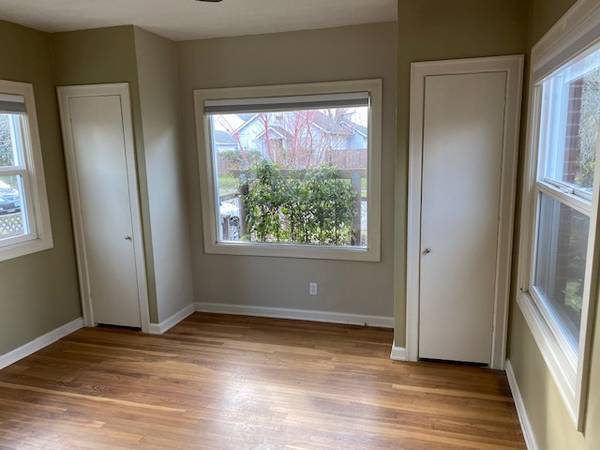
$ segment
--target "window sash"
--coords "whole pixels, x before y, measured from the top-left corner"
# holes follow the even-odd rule
[[[591,209],[592,194],[586,190],[565,182],[548,177],[546,177],[541,181],[547,185],[550,185],[558,190],[563,193],[573,195],[579,199],[583,199],[586,203]]]
[[[264,101],[267,106],[262,112],[292,112],[315,108],[320,109],[334,109],[346,107],[368,107],[367,134],[372,134],[372,119],[370,97],[368,92],[358,92],[354,94],[326,94],[311,96],[278,97],[255,98],[246,100],[259,102]],[[218,154],[215,150],[212,120],[213,116],[219,114],[240,114],[249,111],[239,108],[239,100],[230,100],[226,99],[217,101],[210,100],[204,101],[204,119],[207,130],[207,139],[206,143],[212,164],[213,201],[217,212],[220,202],[218,163]],[[324,249],[363,252],[369,250],[369,235],[371,232],[367,213],[367,238],[364,245],[346,245],[324,244],[289,242],[268,242],[233,240],[221,239],[219,215],[215,213],[214,230],[216,234],[216,244],[221,245],[228,245],[238,247],[252,247],[302,249]],[[369,192],[372,159],[371,155],[372,149],[371,145],[372,141],[367,139],[367,165],[366,170],[367,192]],[[221,104],[231,103],[232,108],[226,112],[207,112],[208,105]],[[284,109],[272,109],[270,101],[278,101],[282,99],[294,99],[297,103],[290,101]],[[314,98],[322,102],[318,105],[314,103],[303,103],[301,99]],[[367,193],[367,212],[371,207],[370,202],[371,198]],[[343,105],[333,102],[345,99],[349,101]]]
[[[27,173],[27,168],[23,166],[7,166],[3,167],[0,167],[0,176],[15,176],[22,175]]]
[[[540,80],[535,85],[535,89],[539,91],[539,111],[540,115],[537,119],[538,134],[538,151],[537,172],[538,180],[543,180],[550,184],[554,184],[560,189],[568,190],[574,195],[581,197],[589,202],[591,207],[592,196],[590,191],[552,176],[557,163],[561,165],[560,158],[564,155],[566,143],[569,108],[570,83],[599,67],[600,61],[600,43],[596,43],[574,58],[568,61],[556,70]],[[546,129],[541,128],[542,123],[547,125]],[[593,58],[589,58],[591,53],[596,53]]]
[[[21,213],[23,220],[23,234],[5,238],[0,238],[0,248],[6,247],[38,238],[34,216],[32,187],[29,165],[29,155],[31,152],[27,146],[31,145],[29,137],[29,125],[27,119],[27,114],[24,109],[19,113],[21,116],[18,132],[20,145],[16,146],[17,165],[0,167],[0,176],[16,176],[21,178]],[[0,94],[0,100],[10,101],[12,97],[20,97]],[[16,100],[14,103],[19,104]]]
[[[537,177],[537,183],[539,188],[545,187],[551,196],[551,190],[571,195],[573,199],[574,203],[570,206],[576,209],[583,208],[587,208],[588,216],[591,211],[592,205],[592,194],[588,191],[578,186],[566,182],[548,175],[550,164],[554,163],[551,155],[556,152],[557,145],[554,141],[565,141],[565,130],[543,130],[541,125],[546,124],[550,129],[557,128],[554,123],[548,123],[547,118],[550,106],[544,104],[545,98],[543,85],[540,83],[537,87],[541,93],[540,104],[541,113],[539,116],[537,125],[539,129],[538,148],[538,157],[536,169]],[[576,204],[576,198],[579,198],[582,202]],[[558,151],[563,151],[560,145]],[[555,136],[548,136],[553,132]]]
[[[30,233],[24,233],[24,234],[7,238],[0,239],[0,248],[3,248],[13,246],[13,245],[37,239],[37,235]]]
[[[551,152],[549,134],[553,130],[544,130],[542,125],[547,124],[549,129],[553,126],[548,121],[549,105],[544,103],[548,98],[544,95],[543,80],[533,86],[538,94],[538,102],[535,106],[539,112],[536,118],[537,138],[536,143],[538,156],[535,169],[536,179],[533,187],[532,230],[530,237],[530,263],[528,287],[528,291],[533,301],[558,343],[572,369],[576,374],[582,352],[586,351],[582,343],[586,327],[582,326],[578,338],[578,351],[575,350],[572,340],[564,331],[564,327],[549,305],[548,301],[542,293],[535,285],[535,274],[537,266],[537,248],[539,244],[540,214],[540,200],[542,194],[585,215],[590,218],[590,227],[588,237],[587,255],[592,254],[595,246],[593,237],[596,232],[594,228],[592,219],[594,199],[593,195],[583,189],[545,175]],[[591,300],[589,270],[593,262],[589,257],[586,261],[586,273],[582,302],[585,309]],[[598,148],[596,161],[600,164],[600,148]],[[599,182],[596,175],[594,179],[594,186]]]
[[[548,304],[549,300],[545,298],[542,292],[531,282],[529,293],[536,306],[551,330],[554,336],[559,344],[561,349],[566,356],[569,364],[574,372],[577,368],[578,354],[573,345],[575,344],[564,330],[564,327],[554,313]]]
[[[533,231],[531,239],[530,267],[528,291],[541,314],[551,330],[567,358],[569,363],[575,371],[578,363],[578,353],[574,348],[573,343],[568,334],[563,331],[564,326],[560,322],[548,304],[548,301],[535,284],[535,277],[537,266],[537,260],[539,240],[541,195],[546,195],[550,198],[575,210],[591,218],[591,210],[576,197],[566,194],[555,188],[542,182],[537,182],[534,191],[534,199],[533,211],[534,215],[533,226]],[[590,224],[587,252],[589,253],[592,242],[591,236],[594,232]],[[587,303],[590,299],[586,299],[584,290],[583,304]],[[586,273],[587,267],[592,262],[586,259]],[[578,340],[578,344],[581,344],[581,331]],[[588,284],[587,276],[583,283]],[[581,345],[579,345],[579,351],[583,351]]]
[[[17,169],[12,168],[4,172],[0,172],[0,175],[13,176],[17,176],[21,177],[21,203],[22,201],[21,213],[23,220],[23,234],[17,236],[13,236],[5,238],[0,238],[0,248],[9,246],[26,241],[33,240],[38,238],[35,225],[35,221],[31,219],[33,217],[33,213],[30,178],[27,169],[23,168]]]
[[[535,186],[536,193],[543,193],[573,209],[574,209],[589,217],[592,212],[592,202],[584,199],[567,189],[562,189],[557,185],[552,182],[544,180],[545,181],[538,181]]]
[[[539,243],[540,213],[540,200],[542,193],[550,197],[550,198],[575,210],[591,218],[591,206],[572,195],[564,193],[550,185],[539,181],[534,188],[534,209],[533,232],[531,240],[531,259],[529,279],[529,292],[546,321],[549,325],[561,347],[569,359],[570,364],[575,368],[577,366],[578,354],[574,349],[570,338],[563,332],[563,328],[548,305],[546,300],[543,295],[535,285],[535,273],[537,266],[537,248]],[[595,231],[590,225],[587,250],[589,254],[593,241],[591,237]],[[582,301],[584,305],[589,302],[589,294],[587,299],[584,292],[584,297]],[[591,260],[586,260],[586,273],[587,271],[587,266],[591,264]],[[581,332],[578,343],[581,344]],[[584,284],[589,283],[586,277]],[[579,345],[580,351],[583,348]]]

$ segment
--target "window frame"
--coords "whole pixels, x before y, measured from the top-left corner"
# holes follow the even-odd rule
[[[53,244],[42,157],[33,85],[28,83],[0,80],[0,94],[24,97],[26,112],[21,118],[21,135],[23,139],[23,161],[18,161],[19,165],[0,168],[0,174],[5,176],[18,175],[22,176],[23,198],[25,205],[25,219],[27,223],[27,234],[0,240],[0,262],[52,248]]]
[[[519,258],[517,303],[536,342],[563,399],[570,417],[578,430],[583,431],[588,384],[591,339],[594,315],[598,294],[598,273],[600,269],[600,228],[598,224],[600,184],[600,145],[597,151],[597,155],[592,195],[559,180],[545,177],[545,167],[547,146],[543,149],[541,124],[546,113],[543,109],[543,82],[559,69],[581,57],[600,43],[600,6],[596,1],[579,0],[533,48],[531,64],[528,131],[521,211],[521,234],[519,248]],[[534,284],[541,196],[542,194],[589,217],[589,229],[580,331],[578,340],[579,348],[575,351]]]
[[[24,221],[23,227],[27,231],[23,234],[6,238],[0,238],[0,250],[26,241],[31,240],[36,238],[36,230],[35,223],[31,224],[29,218],[33,214],[30,178],[27,168],[27,154],[19,155],[19,160],[11,166],[0,166],[0,176],[10,176],[20,177],[22,181],[19,192],[25,213],[22,213]],[[19,134],[19,138],[22,142],[21,144],[25,149],[28,144],[27,135],[26,131],[28,127],[26,116],[22,116],[17,126],[11,117],[11,127],[13,131]],[[21,156],[24,157],[22,162]]]
[[[194,90],[195,122],[200,175],[200,184],[205,252],[209,254],[219,254],[276,257],[380,262],[380,230],[382,126],[382,79],[377,79],[347,81],[243,87]],[[209,116],[204,113],[204,105],[207,100],[226,100],[259,99],[273,97],[301,97],[318,95],[362,93],[367,91],[370,95],[368,164],[367,175],[367,200],[368,204],[367,217],[367,247],[362,247],[240,242],[223,242],[218,240],[217,209],[213,153],[210,140],[210,129]]]

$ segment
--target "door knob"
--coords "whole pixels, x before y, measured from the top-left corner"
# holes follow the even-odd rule
[[[127,235],[123,238],[128,241],[132,241],[132,237],[128,235]]]
[[[423,251],[423,255],[427,255],[431,253],[432,252],[431,248],[427,248]]]

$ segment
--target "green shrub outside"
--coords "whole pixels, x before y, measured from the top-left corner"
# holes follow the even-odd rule
[[[352,225],[355,212],[355,201],[356,193],[349,180],[341,178],[336,168],[331,166],[322,166],[315,169],[287,171],[283,171],[276,165],[266,160],[252,166],[241,189],[245,213],[246,234],[243,238],[247,240],[266,242],[328,245],[350,245],[352,241]]]

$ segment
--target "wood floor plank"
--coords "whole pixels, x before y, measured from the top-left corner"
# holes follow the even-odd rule
[[[46,448],[223,449],[267,448],[309,449],[521,449],[525,447],[505,374],[483,368],[442,363],[402,363],[389,360],[393,332],[383,329],[287,320],[195,313],[163,336],[151,336],[127,330],[106,328],[82,329],[0,372],[0,449]]]

